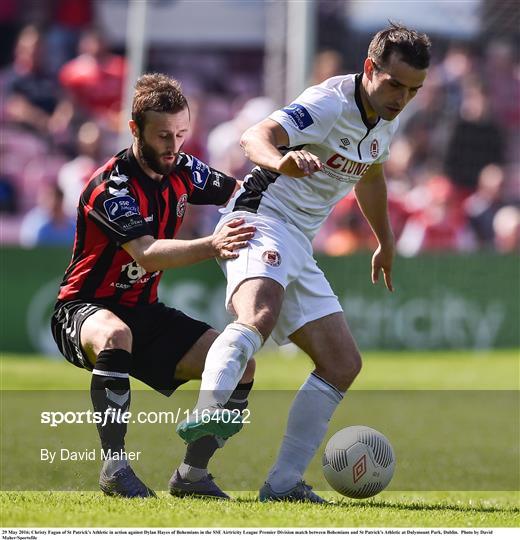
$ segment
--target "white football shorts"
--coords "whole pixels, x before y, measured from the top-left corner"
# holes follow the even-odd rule
[[[245,280],[257,277],[268,277],[280,283],[285,289],[284,299],[278,321],[271,336],[280,346],[291,342],[288,336],[309,322],[333,313],[342,312],[342,308],[330,285],[314,259],[311,243],[308,238],[293,225],[272,217],[262,216],[248,212],[234,212],[223,216],[215,230],[220,229],[229,219],[244,218],[246,222],[256,227],[256,232],[248,247],[240,250],[238,259],[218,260],[227,279],[226,298],[226,310],[236,316],[231,301],[236,288]]]

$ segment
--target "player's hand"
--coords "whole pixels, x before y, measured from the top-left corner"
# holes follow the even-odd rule
[[[322,163],[318,157],[305,150],[298,150],[296,151],[291,151],[281,158],[277,168],[278,172],[290,177],[301,178],[312,174],[317,171],[322,169]]]
[[[256,227],[249,225],[244,225],[244,219],[233,219],[227,223],[217,232],[212,237],[211,243],[216,257],[223,259],[233,259],[238,257],[237,251],[247,246],[249,240],[255,235]]]
[[[391,292],[395,289],[393,289],[391,273],[395,250],[393,242],[383,248],[380,244],[374,253],[372,259],[372,283],[376,284],[379,280],[380,272],[382,271],[385,284],[387,289]]]

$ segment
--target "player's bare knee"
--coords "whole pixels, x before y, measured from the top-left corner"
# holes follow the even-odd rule
[[[359,352],[355,351],[356,352],[350,354],[348,364],[350,368],[350,372],[353,376],[353,378],[357,377],[357,376],[360,372],[362,368],[362,358]]]
[[[105,335],[104,345],[104,349],[122,349],[126,350],[131,351],[132,345],[132,334],[128,326],[123,323],[115,326],[108,331]]]
[[[252,317],[244,318],[243,319],[239,318],[237,322],[252,326],[260,333],[265,341],[268,339],[276,324],[278,314],[271,307],[266,305],[257,310]]]
[[[349,354],[344,360],[344,361],[337,364],[336,369],[335,378],[339,387],[346,390],[350,386],[361,371],[362,363],[361,355],[356,351]]]
[[[264,340],[264,342],[268,339],[272,332],[276,324],[276,318],[271,313],[265,312],[267,313],[260,314],[260,317],[256,320],[254,325],[261,334]]]
[[[346,391],[351,385],[359,373],[362,365],[360,353],[355,351],[346,356],[336,357],[334,361],[326,362],[321,362],[316,365],[316,373],[325,380],[341,391]]]
[[[82,330],[82,345],[88,353],[93,353],[96,357],[102,350],[111,349],[123,349],[129,351],[132,349],[132,333],[128,326],[115,316],[102,316],[95,320],[87,319]]]
[[[237,322],[247,325],[252,326],[258,330],[265,340],[269,337],[277,322],[283,300],[284,290],[282,286],[272,279],[251,279],[243,283],[233,296],[232,301],[234,310],[237,314]]]

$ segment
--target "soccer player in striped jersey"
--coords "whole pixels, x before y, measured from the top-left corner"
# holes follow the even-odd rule
[[[211,168],[195,157],[181,152],[190,124],[189,107],[177,81],[160,74],[146,74],[137,81],[129,127],[133,136],[132,146],[116,155],[95,172],[83,191],[78,206],[76,235],[72,258],[62,281],[51,324],[53,335],[60,350],[70,363],[92,372],[91,393],[94,410],[103,414],[107,411],[127,411],[130,404],[130,375],[169,397],[186,380],[200,378],[207,352],[218,334],[210,326],[158,301],[158,284],[165,269],[188,265],[210,258],[234,259],[254,234],[254,226],[245,224],[243,219],[234,219],[212,236],[193,240],[176,240],[175,236],[181,226],[188,204],[225,205],[239,187],[237,180]],[[124,456],[126,424],[114,421],[97,425],[104,456],[111,456],[103,462],[99,485],[106,494],[128,497],[146,497],[155,495],[134,473]],[[227,498],[207,472],[207,463],[222,441],[210,435],[188,445],[185,459],[169,481],[170,492],[175,495],[193,494]],[[245,408],[253,380],[254,363],[251,359],[226,405],[231,409]]]

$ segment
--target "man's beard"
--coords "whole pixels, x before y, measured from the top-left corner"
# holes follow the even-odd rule
[[[141,159],[147,167],[157,174],[166,175],[170,174],[176,165],[176,159],[170,164],[163,164],[160,160],[160,154],[155,151],[151,146],[144,141],[144,138],[138,138],[138,149]]]

